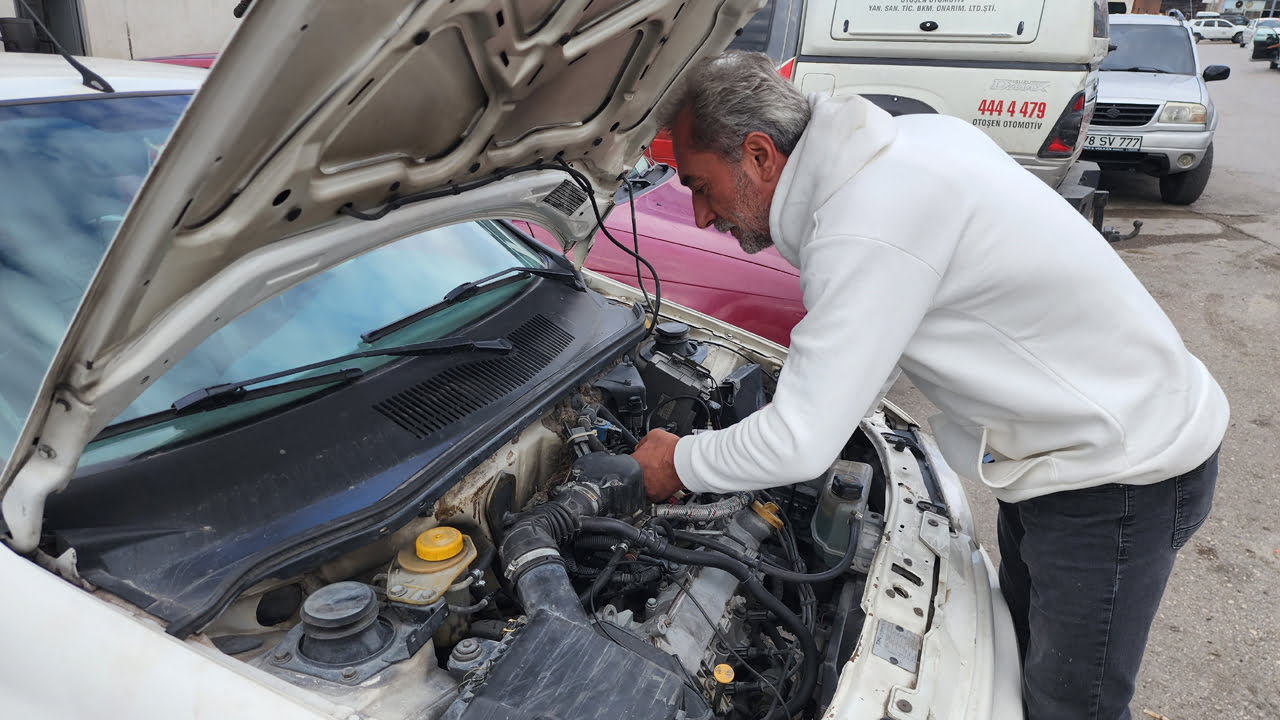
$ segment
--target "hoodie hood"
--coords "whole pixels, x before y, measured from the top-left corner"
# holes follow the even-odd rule
[[[811,119],[785,166],[772,200],[770,215],[770,232],[778,251],[786,261],[798,268],[804,243],[814,233],[815,213],[831,196],[893,142],[898,131],[892,117],[868,101],[857,95],[835,98],[819,94],[810,94]],[[818,142],[825,143],[823,147],[809,147]]]

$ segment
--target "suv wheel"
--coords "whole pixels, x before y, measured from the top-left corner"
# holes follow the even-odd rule
[[[1243,40],[1243,32],[1238,32],[1232,36],[1231,41],[1239,44],[1244,45]]]
[[[1159,180],[1159,188],[1162,201],[1169,204],[1188,205],[1196,201],[1201,195],[1207,185],[1212,167],[1213,155],[1213,147],[1212,142],[1208,147],[1200,164],[1190,171],[1162,176]]]
[[[1198,43],[1203,40],[1203,36],[1199,33],[1194,33],[1194,38],[1197,43]]]

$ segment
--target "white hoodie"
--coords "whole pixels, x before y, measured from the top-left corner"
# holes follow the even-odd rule
[[[675,468],[689,490],[723,492],[776,486],[816,478],[833,462],[897,365],[942,412],[929,421],[944,458],[957,472],[990,486],[999,499],[1010,502],[1108,483],[1150,484],[1199,466],[1220,444],[1230,415],[1225,395],[1201,362],[1189,353],[1167,316],[1092,225],[1047,186],[1020,167],[984,134],[960,120],[935,114],[892,117],[864,99],[811,97],[812,119],[786,165],[772,200],[769,230],[783,258],[800,269],[806,316],[791,332],[791,349],[770,405],[728,429],[681,438],[675,449]]]

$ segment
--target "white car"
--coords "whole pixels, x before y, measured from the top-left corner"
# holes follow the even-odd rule
[[[1190,21],[1191,29],[1196,42],[1206,39],[1211,40],[1227,40],[1239,43],[1243,36],[1243,29],[1226,20],[1215,18],[1202,18]]]
[[[1243,47],[1247,47],[1251,45],[1257,32],[1260,27],[1280,28],[1280,18],[1255,18],[1249,20],[1237,41]]]
[[[1208,182],[1213,162],[1213,138],[1219,119],[1205,82],[1229,78],[1230,68],[1223,65],[1202,66],[1187,25],[1167,16],[1111,15],[1111,41],[1115,48],[1102,64],[1097,107],[1088,127],[1083,157],[1098,163],[1104,170],[1136,170],[1159,178],[1161,200],[1173,204],[1190,204],[1200,197]]]
[[[760,3],[606,2],[526,5],[498,2],[256,3],[211,72],[83,58],[114,90],[90,91],[60,58],[0,56],[0,350],[0,439],[11,451],[0,476],[4,547],[0,549],[0,693],[7,717],[156,719],[695,718],[772,709],[770,717],[1013,719],[1022,717],[1017,652],[1011,623],[955,474],[907,415],[883,402],[851,437],[841,460],[815,481],[774,492],[648,507],[632,448],[649,426],[691,431],[730,423],[768,401],[786,349],[709,318],[580,270],[501,219],[536,222],[582,256],[621,180],[657,130],[653,111],[687,63],[722,49]]]

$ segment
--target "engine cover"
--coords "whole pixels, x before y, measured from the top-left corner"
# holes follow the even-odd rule
[[[712,717],[701,695],[694,690],[675,661],[617,628],[608,628],[612,640],[604,636],[605,629],[599,630],[564,619],[550,612],[539,612],[508,641],[488,668],[476,677],[444,715],[445,720],[534,720],[538,718],[633,718],[637,720],[689,720]]]

